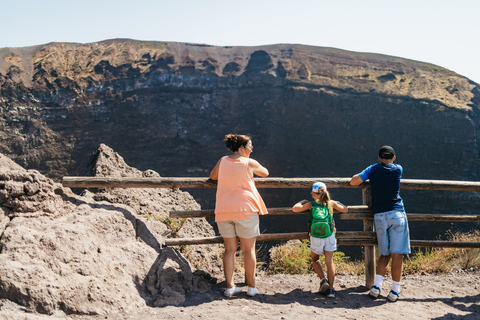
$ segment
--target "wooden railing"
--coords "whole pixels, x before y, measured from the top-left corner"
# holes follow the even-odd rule
[[[338,231],[336,235],[338,239],[338,245],[363,245],[365,257],[365,274],[367,287],[373,285],[375,273],[375,254],[376,236],[374,231],[373,216],[370,206],[370,187],[368,182],[355,187],[349,184],[350,178],[255,178],[256,188],[310,188],[314,182],[321,181],[325,183],[328,188],[362,188],[362,205],[348,207],[348,213],[338,213],[341,219],[358,219],[363,220],[363,231]],[[206,178],[138,178],[74,177],[63,177],[63,186],[73,188],[212,188],[216,188],[216,182]],[[453,181],[439,180],[407,180],[403,179],[400,184],[402,189],[433,190],[465,191],[480,192],[480,182]],[[408,221],[441,221],[464,222],[480,222],[480,214],[441,214],[419,213],[407,213]],[[467,242],[428,240],[411,240],[411,247],[446,247],[469,248],[480,248],[480,242]],[[178,245],[201,244],[223,243],[223,239],[219,237],[210,237],[206,238],[187,238],[165,239],[165,245],[169,246]],[[257,237],[257,241],[276,241],[308,238],[308,232],[264,234]],[[213,210],[198,210],[194,211],[170,211],[170,218],[190,218],[211,217],[215,216]],[[290,208],[268,208],[269,215],[306,214],[292,212]]]

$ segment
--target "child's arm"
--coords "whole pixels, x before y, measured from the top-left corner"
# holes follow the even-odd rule
[[[338,201],[332,200],[330,200],[330,204],[331,204],[333,209],[335,209],[340,212],[345,213],[349,212],[348,211],[348,208],[344,205]]]
[[[312,209],[311,208],[311,203],[307,200],[303,200],[297,203],[292,207],[292,211],[295,212],[300,212],[308,210]]]

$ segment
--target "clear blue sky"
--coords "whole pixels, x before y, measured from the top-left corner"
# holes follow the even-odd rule
[[[0,47],[21,47],[56,42],[74,42],[85,43],[117,38],[128,38],[140,40],[199,43],[224,46],[231,45],[251,46],[282,43],[294,43],[337,48],[354,51],[380,53],[432,63],[450,69],[480,84],[480,0],[290,0],[246,0],[240,1],[218,0],[76,0],[11,0],[0,3]]]

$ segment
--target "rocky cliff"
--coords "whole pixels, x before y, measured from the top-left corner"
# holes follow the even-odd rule
[[[224,135],[231,132],[252,134],[255,148],[252,156],[268,168],[271,176],[294,177],[349,177],[376,161],[376,152],[382,144],[391,144],[398,153],[397,161],[405,167],[405,179],[428,179],[479,180],[479,124],[480,86],[456,73],[428,63],[375,54],[351,52],[336,49],[287,44],[253,47],[221,47],[181,43],[145,42],[119,39],[87,44],[57,43],[25,48],[0,48],[0,151],[26,168],[34,168],[57,181],[64,175],[84,175],[91,153],[103,142],[122,155],[128,163],[142,170],[152,169],[164,176],[207,176],[218,159],[227,152],[222,141]],[[460,207],[468,209],[473,196],[453,194],[434,196],[416,193],[404,193],[407,207],[417,212]],[[269,207],[289,206],[308,195],[308,191],[264,190],[263,194]],[[194,195],[204,207],[213,207],[213,193],[194,191]],[[337,198],[351,204],[360,204],[360,195],[338,192]],[[446,198],[447,205],[435,197]],[[465,202],[453,204],[452,199]]]

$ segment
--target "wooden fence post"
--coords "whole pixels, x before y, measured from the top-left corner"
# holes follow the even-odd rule
[[[375,272],[375,246],[364,246],[365,260],[365,287],[369,288],[374,284]],[[363,205],[371,206],[371,191],[370,184],[362,188],[362,199]],[[374,231],[374,223],[372,219],[363,219],[363,225],[364,231]]]

